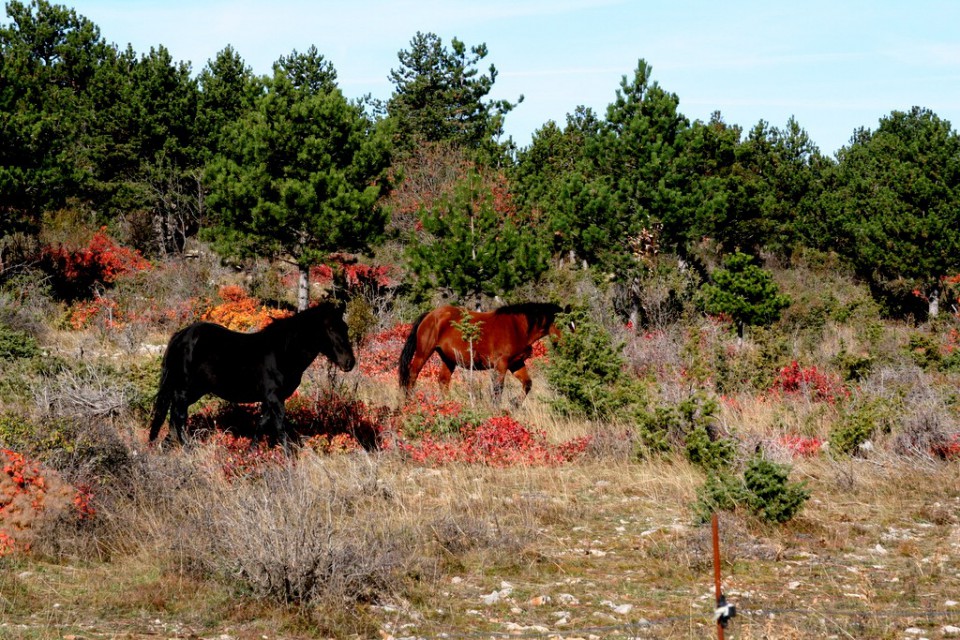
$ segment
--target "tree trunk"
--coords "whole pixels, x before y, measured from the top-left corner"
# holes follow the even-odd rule
[[[298,311],[306,310],[309,304],[309,268],[298,264],[298,281],[297,304]]]
[[[937,317],[939,310],[939,303],[940,293],[938,288],[934,288],[929,295],[928,300],[928,315],[930,319]]]

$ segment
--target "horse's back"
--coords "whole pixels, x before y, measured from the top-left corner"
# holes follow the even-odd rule
[[[191,397],[212,393],[228,400],[239,402],[258,401],[263,377],[263,368],[268,365],[269,356],[264,350],[261,337],[257,333],[243,334],[211,322],[196,322],[180,330],[171,338],[165,357],[165,366],[173,375],[184,376],[181,382]]]

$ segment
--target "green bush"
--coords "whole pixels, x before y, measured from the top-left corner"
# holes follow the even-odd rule
[[[739,338],[743,337],[745,326],[768,326],[779,318],[782,310],[790,305],[791,300],[789,296],[781,294],[769,271],[756,264],[752,256],[737,252],[725,257],[722,268],[715,270],[711,276],[712,282],[702,286],[700,303],[707,313],[718,315],[727,315],[734,321]]]
[[[730,440],[725,438],[711,438],[705,426],[699,425],[687,434],[685,446],[687,459],[693,464],[707,470],[718,470],[728,467],[733,460],[736,450],[734,443]]]
[[[565,416],[581,414],[596,419],[607,419],[619,414],[636,412],[643,403],[644,392],[639,382],[625,372],[625,363],[620,346],[615,346],[608,332],[590,317],[585,310],[577,310],[557,316],[557,324],[564,327],[575,326],[574,330],[565,330],[561,340],[551,344],[549,363],[546,368],[547,380],[559,396],[552,405]]]
[[[13,329],[3,324],[0,324],[0,360],[12,360],[22,358],[33,358],[42,354],[35,338],[23,331]]]
[[[697,500],[693,506],[694,514],[701,523],[710,520],[712,514],[719,511],[734,511],[746,502],[746,497],[744,485],[741,478],[727,471],[721,471],[716,473],[710,473],[707,477],[705,484],[698,489]]]
[[[840,371],[845,382],[860,382],[867,378],[873,369],[875,362],[873,357],[869,355],[858,355],[850,353],[844,349],[837,353],[831,361]]]
[[[76,441],[76,433],[73,424],[64,420],[46,421],[36,421],[17,412],[9,411],[0,414],[0,447],[10,449],[27,454],[31,457],[45,462],[55,453],[64,452],[73,453]]]
[[[720,510],[733,511],[744,508],[764,522],[781,523],[789,521],[797,514],[810,496],[804,484],[789,481],[790,466],[770,461],[758,454],[749,461],[741,478],[726,471],[711,473],[699,491],[693,509],[699,520],[706,521],[713,512]]]
[[[889,408],[881,399],[858,406],[843,414],[831,431],[829,438],[831,451],[844,455],[855,455],[861,445],[879,431],[884,430],[889,431]]]
[[[712,421],[719,407],[716,401],[702,393],[695,393],[675,406],[657,406],[652,413],[645,413],[639,418],[638,431],[639,440],[636,457],[642,459],[649,453],[665,453],[675,450],[683,450],[688,460],[692,463],[709,471],[727,467],[734,459],[735,447],[730,440],[715,437],[715,428]]]
[[[802,507],[810,495],[803,483],[789,483],[790,466],[770,461],[761,456],[755,456],[748,464],[744,472],[744,484],[746,492],[746,503],[749,509],[764,521],[782,523],[790,520]]]
[[[935,370],[939,368],[941,363],[941,356],[939,347],[932,337],[928,335],[918,333],[914,333],[909,336],[907,348],[908,353],[914,362],[920,367],[926,370]]]
[[[119,477],[129,466],[130,452],[114,426],[102,420],[81,419],[62,417],[51,417],[35,420],[15,412],[0,413],[0,448],[7,448],[24,454],[72,478],[83,476],[85,480],[99,480],[111,476]]]

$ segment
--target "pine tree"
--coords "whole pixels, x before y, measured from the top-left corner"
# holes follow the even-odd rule
[[[332,252],[366,250],[381,240],[387,216],[378,203],[389,158],[387,142],[359,106],[348,102],[335,85],[336,75],[332,67],[312,49],[305,54],[295,53],[275,64],[274,74],[252,111],[227,130],[223,153],[212,163],[210,207],[217,215],[216,224],[207,232],[224,254],[284,257],[297,264],[300,274],[298,308],[305,308],[308,301],[307,279],[310,266],[327,260]]]
[[[724,260],[723,267],[712,274],[712,284],[707,284],[702,287],[703,304],[707,313],[728,315],[736,325],[738,337],[742,340],[745,326],[763,326],[773,323],[779,316],[781,310],[790,304],[789,297],[780,293],[769,272],[754,263],[754,259],[749,255],[738,252],[729,256]]]
[[[421,288],[443,288],[453,292],[463,301],[471,301],[478,308],[484,295],[504,295],[521,284],[537,278],[547,270],[548,252],[532,225],[520,223],[505,191],[485,183],[482,175],[474,170],[458,186],[452,198],[422,214],[423,236],[410,243],[409,253],[413,270],[421,278]]]

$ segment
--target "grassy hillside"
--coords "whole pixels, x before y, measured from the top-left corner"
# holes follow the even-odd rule
[[[360,366],[348,374],[334,372],[323,357],[313,364],[287,411],[301,443],[290,459],[254,439],[255,410],[206,399],[191,408],[192,447],[147,447],[146,426],[166,341],[179,326],[203,318],[246,331],[261,326],[293,300],[291,275],[259,264],[240,273],[201,249],[194,258],[152,263],[116,262],[116,274],[92,296],[67,296],[60,284],[29,270],[7,281],[0,292],[0,499],[0,636],[14,638],[107,637],[497,637],[711,637],[713,604],[710,532],[695,505],[719,503],[725,593],[742,611],[727,633],[738,638],[901,637],[910,627],[931,638],[960,623],[960,487],[957,407],[958,319],[950,312],[925,325],[885,320],[865,287],[832,267],[767,265],[792,303],[773,327],[749,329],[742,344],[728,321],[699,314],[692,300],[664,295],[683,274],[652,276],[644,283],[645,327],[628,327],[619,319],[613,294],[579,270],[557,270],[541,288],[523,293],[526,299],[563,299],[580,304],[588,321],[578,337],[603,336],[618,356],[617,394],[604,412],[577,411],[547,382],[563,363],[563,349],[538,349],[532,362],[533,392],[518,409],[519,383],[508,381],[502,408],[491,405],[487,374],[457,371],[450,397],[441,397],[429,366],[411,403],[401,403],[394,365],[417,308],[394,291],[387,271],[357,278],[347,319],[356,337]],[[746,498],[724,502],[723,481],[739,481],[757,458],[774,463],[810,496],[781,523]],[[350,435],[375,431],[381,446],[367,452]],[[332,284],[318,273],[315,296]]]

